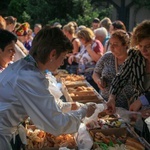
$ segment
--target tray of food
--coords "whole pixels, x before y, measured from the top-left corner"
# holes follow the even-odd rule
[[[84,86],[79,86],[71,87],[67,89],[69,94],[71,95],[69,96],[76,96],[74,97],[83,96],[95,96],[96,94],[94,88],[91,86],[86,86],[88,85]]]
[[[127,128],[112,128],[108,129],[93,129],[89,130],[89,132],[93,140],[93,145],[92,150],[145,150],[145,146],[140,142],[139,138],[136,137],[129,132]]]
[[[81,75],[70,74],[64,77],[61,77],[60,82],[67,86],[74,86],[81,85],[85,85],[86,83],[85,77]]]
[[[65,77],[61,79],[65,81],[81,81],[85,80],[85,77],[83,75],[69,74]]]
[[[28,125],[26,126],[27,136],[27,143],[26,150],[57,150],[61,147],[65,147],[67,148],[76,150],[77,148],[76,141],[75,143],[74,135],[72,134],[65,134],[57,136],[55,136],[42,130],[38,129],[33,125]]]
[[[90,102],[94,102],[99,103],[103,102],[103,100],[101,96],[96,91],[89,83],[85,81],[84,84],[85,85],[78,85],[76,84],[68,86],[67,85],[63,83],[62,86],[62,91],[63,91],[65,98],[66,96],[67,101],[75,101],[85,103]]]
[[[61,80],[61,78],[66,78],[64,77],[68,76],[68,72],[66,70],[62,69],[57,69],[59,70],[56,70],[53,74],[58,82],[62,81]]]

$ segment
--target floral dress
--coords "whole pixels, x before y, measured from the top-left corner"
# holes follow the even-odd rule
[[[92,76],[94,68],[95,68],[96,62],[97,61],[93,60],[89,54],[84,46],[83,45],[81,49],[79,54],[78,52],[77,56],[76,54],[76,59],[78,63],[78,74],[83,74],[86,78],[88,80],[92,80]],[[97,53],[103,53],[103,48],[102,50],[101,43],[99,41],[95,40],[94,41],[92,45],[92,50],[96,52]]]
[[[94,71],[95,73],[99,74],[100,77],[103,77],[106,83],[106,88],[105,86],[104,90],[101,90],[101,94],[103,98],[107,101],[109,96],[109,92],[112,80],[113,80],[116,75],[115,61],[115,57],[114,56],[111,52],[107,52],[101,57],[97,63],[95,68]],[[132,96],[134,92],[133,86],[132,85],[130,81],[128,81],[121,92],[117,95],[116,102],[116,106],[118,107],[122,107],[128,109],[128,107],[129,101]],[[123,64],[118,66],[118,71],[120,71],[123,65]]]

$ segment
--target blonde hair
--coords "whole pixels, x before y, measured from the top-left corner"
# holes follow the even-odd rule
[[[87,42],[91,41],[95,36],[93,31],[89,28],[85,28],[81,30],[77,33],[77,37],[81,39],[83,39]]]
[[[110,19],[111,18],[106,17],[104,18],[100,21],[100,25],[101,27],[105,27],[107,30],[108,32],[110,27],[110,26],[112,23]]]
[[[72,21],[67,24],[72,24],[76,31],[78,27],[78,24],[74,21]]]
[[[63,30],[69,32],[71,34],[75,34],[75,29],[73,23],[69,23],[63,26]]]

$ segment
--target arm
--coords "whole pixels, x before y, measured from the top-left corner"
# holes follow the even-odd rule
[[[73,54],[69,56],[68,59],[68,63],[71,65],[75,60],[75,54],[74,56]]]
[[[100,52],[98,53],[97,53],[93,50],[92,49],[91,44],[88,44],[86,47],[87,52],[88,52],[92,59],[93,60],[96,62],[100,59],[98,58],[102,58],[100,57],[102,56]]]
[[[76,39],[71,43],[73,44],[73,48],[72,53],[68,53],[67,56],[68,57],[73,56],[71,55],[76,55],[79,51],[80,47],[80,43],[78,39]]]
[[[101,80],[99,74],[95,72],[94,71],[92,77],[94,81],[101,90],[103,90],[103,86],[101,84]]]
[[[146,95],[141,95],[139,98],[140,101],[143,106],[149,105],[150,103],[150,96],[149,98],[150,95],[148,94],[144,94]]]
[[[109,97],[107,104],[107,113],[110,114],[114,114],[116,110],[115,105],[116,95],[110,94]]]
[[[107,55],[103,55],[96,64],[95,69],[94,67],[94,71],[92,77],[94,81],[102,91],[105,86],[101,81],[102,75],[103,70],[105,66],[104,64],[106,59],[107,59]]]
[[[139,111],[142,106],[148,106],[150,105],[149,100],[150,102],[150,92],[148,92],[144,95],[141,95],[138,100],[134,101],[130,106],[130,110],[133,111]],[[150,111],[149,107],[148,108],[140,111],[142,115],[143,118],[146,118],[150,116]]]
[[[80,108],[80,107],[84,105],[84,104],[76,102],[63,102],[60,98],[59,100],[58,98],[57,103],[59,106],[59,107],[63,113],[66,113],[72,110],[76,110]]]
[[[86,113],[87,110],[83,107],[78,110],[69,112],[70,113],[62,113],[60,109],[56,103],[54,96],[49,92],[47,83],[47,79],[43,78],[42,78],[40,73],[36,72],[30,76],[29,77],[28,71],[24,71],[21,76],[19,76],[17,80],[17,84],[14,89],[15,94],[16,94],[18,99],[21,103],[35,125],[39,128],[51,133],[55,135],[58,135],[64,133],[72,133],[77,132],[79,126],[82,118],[85,117]],[[28,81],[26,78],[28,75]]]
[[[150,104],[150,91],[149,91],[145,93],[145,97],[147,101],[148,102],[145,101],[146,104]],[[145,103],[141,101],[143,105]]]
[[[133,111],[138,111],[142,106],[146,106],[150,105],[150,92],[146,92],[148,93],[145,93],[145,95],[142,95],[138,98],[140,99],[138,99],[131,104],[130,106],[130,110]]]
[[[103,54],[103,49],[104,49],[102,44],[96,40],[96,42],[95,40],[93,45],[89,44],[87,44],[86,49],[93,60],[96,62],[100,59]]]
[[[77,39],[75,39],[72,44],[73,44],[73,54],[77,54],[79,52],[80,44],[79,40]]]

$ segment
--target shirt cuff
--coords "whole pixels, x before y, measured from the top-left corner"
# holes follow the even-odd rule
[[[148,105],[149,105],[149,103],[147,99],[144,95],[143,95],[139,97],[139,99],[141,102],[143,106]]]

